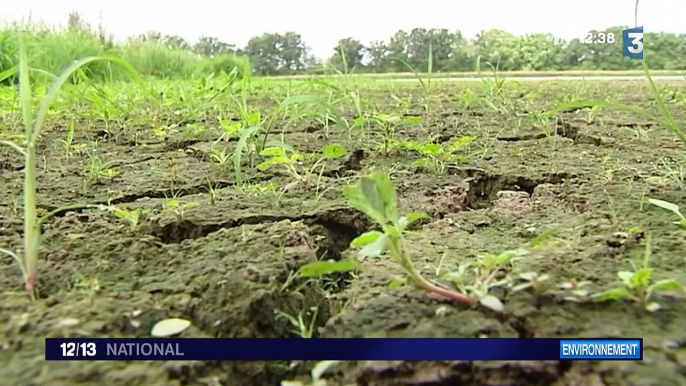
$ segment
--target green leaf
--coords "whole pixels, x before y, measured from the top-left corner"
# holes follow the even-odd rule
[[[674,279],[667,279],[665,280],[661,280],[656,282],[650,286],[648,290],[649,292],[660,291],[680,289],[683,288],[680,282]]]
[[[318,277],[337,272],[346,272],[360,269],[359,265],[356,261],[346,260],[337,261],[331,260],[321,261],[306,264],[300,268],[298,274],[301,277]]]
[[[275,162],[273,158],[272,158],[264,161],[257,165],[256,168],[261,171],[267,170],[268,169],[272,166],[276,164],[278,162]]]
[[[383,213],[385,213],[387,219],[391,221],[398,221],[397,198],[395,188],[388,174],[381,172],[377,172],[372,175],[378,193],[381,197],[384,205],[384,209]]]
[[[592,295],[592,300],[595,302],[603,302],[613,300],[618,300],[622,298],[626,297],[630,295],[628,288],[612,288],[614,289],[609,289],[600,293]]]
[[[421,122],[421,117],[415,116],[409,116],[411,117],[407,117],[404,119],[405,123],[413,125],[420,124]]]
[[[388,283],[387,288],[390,289],[394,289],[398,288],[406,283],[406,279],[401,278],[397,278]]]
[[[631,279],[631,284],[632,288],[645,288],[649,286],[651,275],[651,268],[642,268],[635,271]]]
[[[378,185],[376,180],[368,177],[361,177],[360,183],[361,191],[369,207],[374,210],[378,217],[383,221],[380,222],[384,224],[389,220],[385,215],[385,202],[383,198],[378,189],[377,190]]]
[[[504,310],[504,306],[500,300],[496,297],[492,295],[487,295],[479,299],[480,304],[494,311],[499,312],[503,312]]]
[[[416,221],[420,220],[421,219],[428,219],[430,218],[427,213],[421,212],[413,212],[401,218],[400,217],[399,224],[402,228],[404,228]]]
[[[350,247],[361,247],[365,246],[374,242],[384,234],[377,231],[370,231],[364,233],[357,237],[351,242]]]
[[[338,158],[346,154],[346,149],[343,147],[337,144],[330,144],[325,147],[322,151],[323,156],[327,158]]]
[[[354,185],[346,186],[342,188],[342,192],[348,201],[350,205],[364,213],[371,218],[380,224],[384,224],[386,221],[381,213],[376,212],[369,204],[366,199],[362,193],[360,184]]]
[[[630,287],[632,286],[632,281],[634,274],[633,272],[625,271],[621,271],[617,272],[617,275],[624,284]]]
[[[666,201],[655,199],[648,199],[647,201],[653,205],[657,206],[666,210],[670,211],[674,213],[683,219],[684,217],[681,213],[678,206],[675,204]]]
[[[374,257],[378,256],[382,254],[386,247],[386,243],[388,239],[387,235],[383,234],[383,235],[379,237],[373,242],[363,247],[358,253],[359,256],[364,258],[369,257]]]
[[[474,141],[475,138],[471,136],[464,136],[454,142],[449,146],[448,150],[449,154],[457,151],[461,148],[470,143]]]
[[[426,167],[428,164],[428,160],[422,159],[418,159],[420,160],[415,160],[412,165],[418,167]]]
[[[266,148],[262,150],[259,154],[263,156],[282,156],[286,155],[286,153],[285,149],[278,147],[269,147],[271,148]]]
[[[247,128],[242,131],[238,142],[235,149],[233,158],[235,174],[236,181],[238,185],[242,185],[241,163],[243,151],[247,144],[250,137],[256,135],[254,134],[261,128],[257,126]]]
[[[542,233],[536,237],[527,244],[530,248],[537,248],[543,246],[545,242],[546,241],[551,237],[557,233],[557,229],[551,229]]]

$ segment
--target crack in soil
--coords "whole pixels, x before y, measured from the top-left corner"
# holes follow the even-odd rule
[[[251,225],[286,221],[296,222],[301,221],[309,226],[319,226],[326,230],[326,234],[321,234],[326,243],[318,253],[323,254],[325,250],[328,258],[340,258],[340,254],[348,248],[350,242],[370,226],[369,221],[363,214],[350,207],[340,207],[298,216],[284,215],[261,214],[244,216],[217,223],[195,223],[189,220],[181,222],[173,222],[154,227],[151,234],[166,244],[180,243],[185,240],[205,237],[221,229],[237,227],[243,225]]]
[[[497,198],[498,192],[505,190],[524,191],[531,196],[538,185],[549,184],[557,185],[562,183],[573,176],[566,172],[554,173],[548,173],[536,178],[519,175],[498,174],[490,173],[485,170],[476,168],[457,168],[451,170],[451,174],[462,176],[469,185],[469,190],[465,202],[465,206],[472,209],[482,209],[492,206],[493,200]]]
[[[587,144],[591,144],[597,146],[602,146],[602,138],[580,133],[580,128],[566,122],[561,123],[563,124],[556,126],[556,130],[553,134],[561,137],[570,139],[576,143]],[[542,132],[535,134],[527,134],[515,136],[496,137],[498,141],[511,142],[519,141],[538,140],[546,138],[550,136]]]

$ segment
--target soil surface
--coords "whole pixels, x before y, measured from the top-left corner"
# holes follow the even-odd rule
[[[193,323],[180,337],[300,337],[291,324],[276,311],[315,320],[314,337],[644,337],[644,362],[342,362],[327,371],[328,385],[452,385],[657,386],[686,385],[686,298],[669,292],[655,297],[663,309],[652,313],[627,300],[598,303],[573,303],[553,289],[560,283],[587,280],[593,293],[621,286],[617,273],[641,263],[649,236],[654,280],[676,279],[686,284],[686,231],[675,225],[676,215],[643,202],[646,196],[684,205],[685,148],[669,130],[620,110],[603,109],[592,122],[586,111],[565,112],[544,131],[529,114],[554,107],[560,99],[584,87],[583,99],[615,100],[655,111],[649,88],[641,82],[507,84],[509,101],[498,110],[482,102],[467,107],[458,98],[466,87],[485,99],[480,84],[436,84],[427,97],[418,86],[362,84],[358,90],[377,111],[421,118],[421,124],[398,126],[395,139],[447,143],[469,135],[475,140],[460,153],[469,159],[438,174],[415,164],[417,153],[393,148],[386,156],[379,151],[373,126],[357,132],[310,117],[288,122],[278,119],[271,136],[303,152],[318,152],[325,144],[338,143],[347,149],[347,156],[327,163],[323,173],[308,190],[297,185],[280,192],[293,181],[274,167],[262,172],[243,159],[243,186],[235,182],[232,161],[219,166],[209,150],[218,137],[216,122],[231,113],[218,102],[209,109],[175,95],[157,104],[136,103],[116,119],[108,118],[72,93],[66,93],[51,114],[39,148],[38,202],[42,213],[73,204],[100,204],[147,211],[135,229],[109,211],[85,209],[62,211],[45,223],[40,263],[40,298],[33,302],[23,290],[21,272],[12,258],[3,258],[0,273],[0,360],[3,385],[97,385],[120,386],[189,385],[278,385],[282,380],[307,379],[313,363],[227,362],[44,362],[45,337],[149,337],[152,326],[163,318],[180,317]],[[444,283],[438,277],[484,255],[519,248],[546,230],[557,229],[554,238],[513,265],[511,275],[532,271],[550,275],[551,291],[540,294],[499,290],[494,292],[506,306],[502,315],[480,307],[465,307],[407,286],[389,289],[389,283],[404,272],[390,256],[362,260],[364,270],[312,280],[294,277],[300,266],[319,260],[354,257],[349,242],[375,225],[347,203],[340,190],[368,172],[388,169],[398,191],[400,212],[424,211],[431,215],[408,236],[408,247],[417,268],[429,279]],[[0,247],[22,251],[22,159],[4,147],[0,151]],[[669,88],[668,107],[682,127],[686,127],[685,86],[663,83]],[[284,87],[258,92],[250,102],[268,113],[287,92]],[[0,122],[7,131],[20,127],[17,110],[5,99]],[[75,122],[74,143],[85,147],[67,157],[60,143],[71,121]],[[118,173],[90,179],[94,156]],[[158,136],[154,130],[174,120],[183,117],[176,128]],[[214,146],[231,154],[238,140],[233,137]],[[192,137],[183,133],[199,126],[206,130]],[[345,116],[352,122],[356,115],[351,105]],[[172,197],[180,203],[176,210],[169,210]],[[410,101],[403,106],[393,96]]]

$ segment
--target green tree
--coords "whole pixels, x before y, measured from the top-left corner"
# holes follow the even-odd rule
[[[390,65],[389,60],[389,55],[390,51],[388,46],[384,42],[379,40],[371,41],[369,45],[366,49],[366,52],[369,62],[367,66],[371,71],[379,73],[388,71]]]
[[[248,43],[244,51],[249,58],[253,66],[254,71],[259,74],[266,75],[292,74],[303,70],[312,65],[313,58],[309,54],[309,50],[302,41],[301,35],[293,32],[288,32],[282,35],[277,33],[266,33],[260,36],[251,38]]]
[[[497,63],[500,70],[508,71],[509,70],[521,70],[520,39],[511,34],[501,30],[492,29],[480,32],[473,40],[477,55],[481,55],[484,61],[488,62],[495,66]]]
[[[236,52],[236,46],[221,41],[215,37],[211,37],[203,36],[197,41],[193,47],[193,51],[198,54],[202,56],[209,57],[213,57],[218,55],[227,54],[232,54]]]
[[[342,72],[344,68],[344,58],[345,60],[345,66],[349,71],[355,68],[361,68],[363,59],[365,54],[365,46],[359,41],[350,37],[339,40],[339,41],[334,50],[335,52],[329,62]]]
[[[557,39],[552,35],[548,34],[536,33],[522,37],[520,43],[520,52],[522,69],[538,71],[543,70],[559,70],[564,67],[566,57],[564,51],[567,45],[563,40]]]

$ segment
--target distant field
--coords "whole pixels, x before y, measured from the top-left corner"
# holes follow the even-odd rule
[[[686,283],[686,230],[675,224],[680,216],[646,202],[647,196],[685,207],[686,149],[673,132],[651,118],[658,108],[646,82],[465,82],[461,84],[434,82],[424,88],[416,82],[329,79],[232,83],[225,74],[207,79],[145,79],[149,94],[132,82],[68,84],[58,95],[46,119],[38,148],[38,209],[42,214],[68,208],[45,221],[39,264],[39,298],[33,302],[21,287],[22,272],[12,258],[0,259],[0,355],[6,385],[208,386],[213,385],[278,385],[283,380],[308,379],[313,362],[278,362],[44,361],[46,337],[148,337],[157,321],[182,317],[192,324],[180,337],[269,338],[427,337],[533,338],[642,337],[646,345],[643,362],[340,362],[327,386],[469,385],[638,386],[684,385],[684,353],[676,350],[686,342],[686,301],[674,283]],[[390,254],[362,257],[352,240],[381,228],[343,191],[378,170],[388,173],[397,194],[376,194],[384,212],[427,213],[404,237],[405,266]],[[15,149],[0,145],[0,248],[21,252],[25,227],[22,220],[25,162]],[[23,141],[17,87],[0,86],[0,141]],[[676,126],[686,127],[686,81],[659,85]],[[461,291],[474,300],[490,299],[491,307],[466,305],[416,287],[407,272],[408,265],[444,293]],[[621,103],[649,111],[643,116],[612,108],[566,109],[553,117],[542,113],[565,104],[591,100]],[[320,278],[302,273],[313,265],[341,272],[319,270]],[[354,260],[359,269],[344,271],[330,259],[349,264]],[[71,208],[78,204],[107,205],[108,210]],[[638,269],[647,254],[651,270]],[[604,72],[566,72],[586,75]]]
[[[644,74],[642,70],[627,70],[625,71],[508,71],[498,72],[499,76],[508,77],[538,77],[561,76],[577,76],[581,77],[604,76],[640,76]],[[368,73],[354,74],[355,77],[378,79],[394,79],[415,78],[416,74],[409,72],[403,72],[401,73]],[[479,73],[475,72],[457,72],[435,73],[430,76],[433,78],[479,78]],[[341,75],[332,75],[309,74],[305,75],[280,76],[264,77],[270,79],[281,80],[306,79],[314,77],[341,77]],[[686,76],[686,70],[681,71],[665,70],[651,70],[651,74],[656,75],[681,75]],[[487,71],[483,71],[481,76],[489,76],[493,74]],[[430,74],[424,73],[420,75],[426,77]]]

